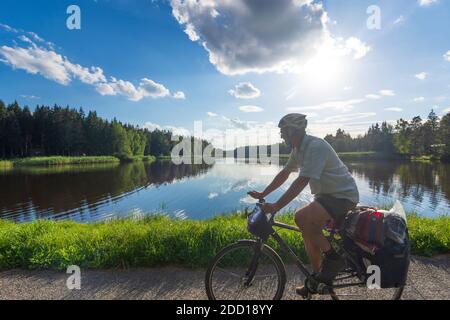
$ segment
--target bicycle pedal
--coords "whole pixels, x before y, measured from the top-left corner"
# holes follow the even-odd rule
[[[320,295],[326,295],[330,294],[330,290],[331,290],[330,286],[327,285],[323,283],[319,283],[316,289],[317,293]]]

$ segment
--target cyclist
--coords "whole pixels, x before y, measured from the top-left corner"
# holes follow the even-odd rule
[[[304,114],[288,114],[280,120],[279,125],[282,138],[292,149],[288,162],[284,168],[267,187],[263,192],[252,191],[248,194],[256,199],[264,198],[282,185],[288,178],[291,173],[300,169],[298,177],[276,203],[266,203],[262,208],[265,213],[273,213],[279,211],[299,195],[308,184],[314,197],[314,201],[297,211],[295,215],[295,222],[302,233],[306,250],[313,269],[313,275],[318,282],[331,285],[334,278],[345,266],[345,261],[332,248],[322,232],[323,228],[333,221],[339,225],[347,213],[356,206],[359,201],[359,193],[355,181],[332,147],[323,139],[306,134],[307,120]],[[301,295],[308,293],[308,289],[303,285],[296,288],[296,292]]]

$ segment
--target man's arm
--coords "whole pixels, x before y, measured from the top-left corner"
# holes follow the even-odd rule
[[[276,203],[278,210],[282,209],[284,207],[288,204],[303,191],[306,186],[308,185],[310,178],[300,176],[294,181],[290,187]]]
[[[293,171],[293,170],[289,168],[285,168],[279,172],[273,180],[266,188],[262,193],[254,191],[249,192],[249,195],[253,197],[254,198],[259,199],[264,198],[275,190],[279,188],[288,178],[289,176]]]
[[[280,210],[288,204],[297,196],[300,194],[309,182],[310,178],[300,176],[294,181],[290,187],[276,203],[272,204],[265,204],[263,207],[263,211],[267,213],[271,213],[276,212]]]

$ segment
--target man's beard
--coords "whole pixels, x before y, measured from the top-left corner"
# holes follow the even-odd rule
[[[294,147],[292,145],[292,138],[285,138],[284,141],[286,145],[290,148]]]

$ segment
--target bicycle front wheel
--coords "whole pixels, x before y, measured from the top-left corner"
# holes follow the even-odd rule
[[[271,248],[256,241],[241,241],[228,246],[219,252],[210,264],[207,270],[205,280],[206,293],[210,300],[280,300],[283,294],[286,282],[286,274],[284,265],[279,256]]]

